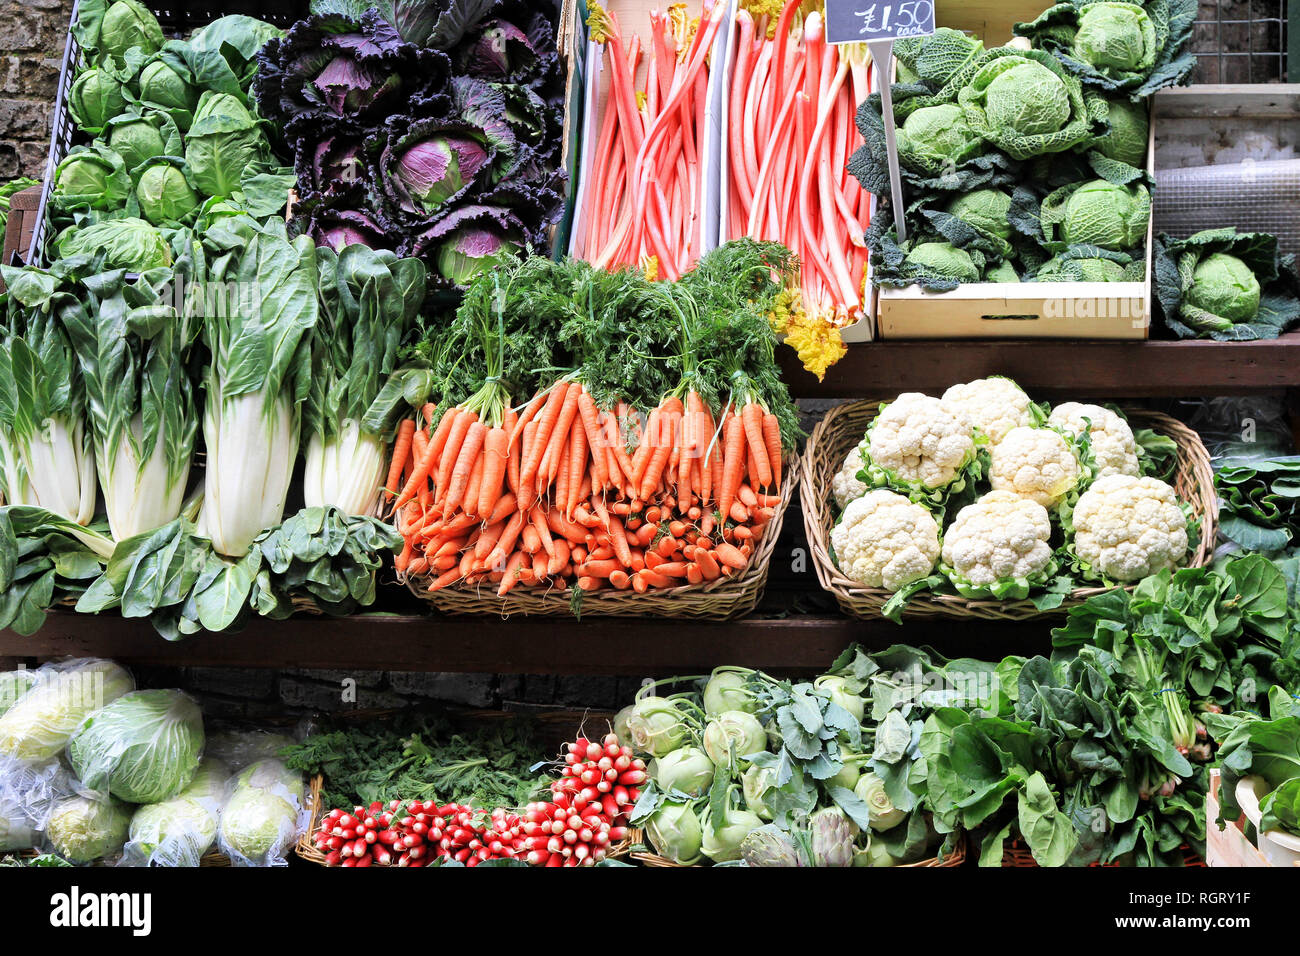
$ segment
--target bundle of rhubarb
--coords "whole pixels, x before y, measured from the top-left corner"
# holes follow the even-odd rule
[[[847,161],[862,140],[853,121],[857,107],[870,93],[870,59],[863,46],[831,46],[826,40],[821,5],[789,0],[775,20],[753,3],[743,4],[734,16],[725,157],[728,173],[726,238],[748,237],[781,242],[799,255],[803,322],[821,325],[823,336],[833,343],[840,342],[836,329],[860,319],[865,305],[868,254],[864,237],[871,215],[872,198],[847,171]],[[842,352],[828,356],[832,363]]]
[[[586,221],[575,242],[575,254],[606,269],[634,266],[674,281],[688,270],[701,253],[702,162],[705,145],[705,117],[710,70],[709,55],[725,14],[724,3],[705,0],[700,18],[692,18],[683,2],[650,12],[650,35],[643,50],[641,36],[624,37],[617,16],[592,2],[588,24],[594,41],[603,44],[610,80],[594,157],[587,166]],[[638,72],[644,57],[647,66],[638,86]]]
[[[406,542],[396,569],[425,593],[456,587],[505,595],[517,587],[568,592],[576,614],[584,593],[603,590],[650,591],[705,584],[745,571],[783,500],[782,461],[797,436],[796,412],[778,375],[767,318],[791,269],[789,253],[779,246],[741,241],[715,250],[678,283],[652,282],[636,269],[607,273],[583,262],[535,259],[476,280],[450,329],[440,335],[429,379],[443,383],[444,395],[399,430],[388,481],[396,523]]]
[[[561,777],[552,782],[550,799],[530,802],[521,813],[498,807],[489,811],[454,802],[443,805],[434,800],[372,802],[368,807],[356,806],[351,813],[336,808],[325,815],[312,839],[328,866],[358,867],[381,866],[415,867],[452,863],[473,867],[497,860],[520,861],[539,866],[595,865],[606,858],[616,845],[627,837],[627,817],[646,779],[645,763],[610,733],[599,744],[582,737],[567,745]]]

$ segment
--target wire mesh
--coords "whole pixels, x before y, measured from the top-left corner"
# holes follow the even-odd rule
[[[1193,45],[1198,61],[1192,82],[1208,84],[1278,83],[1287,81],[1288,69],[1287,16],[1289,0],[1201,0],[1193,32]]]
[[[1300,160],[1249,161],[1204,167],[1160,170],[1157,175],[1156,229],[1182,238],[1201,230],[1232,224],[1242,231],[1265,232],[1277,235],[1283,253],[1300,253]]]

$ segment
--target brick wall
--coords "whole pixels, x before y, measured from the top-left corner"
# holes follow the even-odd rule
[[[72,0],[0,0],[0,181],[23,175],[42,178],[49,143],[49,124],[67,28],[71,14]]]

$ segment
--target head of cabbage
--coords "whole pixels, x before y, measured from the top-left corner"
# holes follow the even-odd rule
[[[147,864],[194,867],[215,841],[225,788],[230,775],[226,764],[205,757],[190,784],[176,796],[166,801],[140,806],[132,818],[125,851],[128,861]]]
[[[38,682],[0,717],[0,752],[24,763],[33,763],[51,760],[63,751],[72,735],[89,715],[132,690],[134,685],[131,675],[112,661],[90,659],[44,668],[38,673]]]
[[[155,226],[173,226],[181,224],[190,219],[200,206],[199,197],[188,181],[183,167],[171,159],[162,157],[151,163],[140,172],[135,193],[142,217]]]
[[[141,101],[171,111],[191,114],[197,104],[198,93],[168,55],[163,55],[149,62],[141,71],[136,81]]]
[[[86,863],[118,853],[126,841],[132,812],[127,804],[112,797],[77,795],[66,797],[54,805],[46,824],[46,834],[58,854],[75,863]]]
[[[136,273],[172,264],[172,252],[168,242],[156,228],[144,220],[131,217],[104,220],[82,228],[72,227],[60,234],[56,244],[60,257],[105,254],[105,269],[122,269]]]
[[[1121,186],[1101,178],[1087,182],[1061,187],[1043,200],[1040,212],[1044,233],[1049,241],[1070,244],[1087,244],[1114,251],[1130,250],[1141,244],[1146,238],[1151,210],[1151,198],[1146,186],[1139,182]]]
[[[897,144],[900,161],[908,168],[918,173],[934,175],[953,168],[983,152],[984,145],[979,135],[971,129],[961,108],[952,102],[918,108],[909,115],[897,132]]]
[[[265,159],[269,153],[269,146],[259,122],[241,99],[233,94],[208,90],[200,97],[185,143],[185,159],[194,185],[207,196],[228,197],[240,190],[244,171]]]
[[[130,193],[131,181],[125,161],[116,151],[98,144],[90,147],[76,147],[56,166],[51,199],[62,209],[92,209],[107,210],[120,207]]]
[[[30,689],[37,681],[36,671],[27,669],[21,669],[8,672],[0,673],[0,716],[8,711],[26,691]]]
[[[998,48],[987,53],[970,79],[958,92],[958,100],[968,125],[973,132],[1015,159],[1024,160],[1040,155],[1068,150],[1093,137],[1101,125],[1104,100],[1090,94],[1087,103],[1080,81],[1066,71],[1054,57],[1041,51]]]
[[[179,152],[181,145],[179,133],[175,125],[165,113],[157,110],[151,110],[141,113],[126,113],[114,118],[107,124],[107,141],[110,148],[122,158],[128,171],[134,175],[140,166],[148,160],[166,154]]]
[[[137,48],[147,56],[161,48],[165,38],[159,22],[147,8],[136,0],[114,0],[104,12],[98,26],[98,35],[90,45],[100,53],[121,60],[130,49]],[[102,2],[94,5],[102,7]]]
[[[188,786],[197,769],[204,742],[202,714],[194,700],[177,690],[145,690],[129,693],[88,717],[69,742],[68,757],[74,771],[85,786],[133,803],[156,803],[175,796]]]
[[[967,250],[958,248],[948,242],[932,241],[922,241],[915,244],[907,253],[904,260],[904,266],[929,275],[936,275],[962,283],[978,283],[983,256],[977,264],[974,254]]]
[[[219,845],[237,865],[258,866],[284,865],[284,853],[298,835],[300,810],[302,806],[302,781],[300,775],[288,770],[278,759],[266,759],[249,766],[236,779],[233,791],[222,813],[219,828]]]
[[[91,68],[83,71],[74,82],[68,95],[68,106],[73,119],[81,129],[93,135],[99,134],[110,120],[125,110],[126,102],[121,81],[107,68]]]
[[[1134,3],[1100,0],[1081,7],[1071,51],[1074,56],[1105,75],[1121,78],[1131,74],[1145,74],[1154,65],[1159,49],[1155,24],[1144,8]]]
[[[1186,313],[1189,308],[1217,317],[1229,324],[1253,320],[1259,310],[1261,291],[1259,280],[1249,266],[1241,259],[1227,252],[1214,252],[1195,263],[1190,272],[1190,281],[1185,288],[1183,309]]]
[[[1093,149],[1105,156],[1137,168],[1145,168],[1149,142],[1149,109],[1146,101],[1135,103],[1127,99],[1117,98],[1109,101],[1107,107],[1108,131],[1093,143]]]

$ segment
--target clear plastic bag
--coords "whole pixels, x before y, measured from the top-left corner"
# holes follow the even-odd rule
[[[72,769],[85,786],[135,804],[158,803],[176,796],[189,785],[199,766],[205,739],[201,709],[192,698],[178,690],[142,690],[127,693],[87,717],[68,742],[67,755]]]
[[[178,795],[168,800],[138,807],[131,820],[129,836],[120,865],[137,866],[198,867],[201,859],[216,841],[221,811],[230,777],[229,766],[214,758],[205,756],[190,784]]]
[[[29,669],[21,669],[13,671],[0,673],[0,716],[8,711],[17,701],[37,680],[37,671]]]
[[[1180,417],[1199,434],[1212,459],[1231,458],[1264,458],[1288,455],[1295,452],[1294,439],[1287,422],[1283,400],[1278,396],[1257,395],[1253,396],[1226,396],[1181,403]]]
[[[277,758],[284,747],[290,746],[302,738],[298,733],[271,731],[263,729],[234,728],[227,726],[214,729],[210,727],[204,755],[215,757],[232,767],[246,767],[261,760]]]
[[[0,754],[22,762],[41,763],[55,758],[63,751],[72,735],[88,716],[135,688],[129,672],[113,662],[100,659],[79,659],[56,664],[45,665],[36,671],[37,680],[0,718]]]
[[[88,792],[78,786],[77,791],[54,802],[50,810],[44,829],[44,846],[70,862],[86,864],[103,859],[114,858],[120,853],[127,839],[132,812],[131,806],[110,796]]]
[[[228,798],[222,810],[217,844],[236,866],[286,866],[288,855],[309,822],[310,811],[304,796],[304,782],[301,774],[288,770],[279,759],[263,759],[246,767],[232,780]]]

